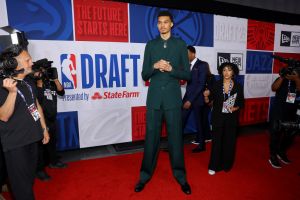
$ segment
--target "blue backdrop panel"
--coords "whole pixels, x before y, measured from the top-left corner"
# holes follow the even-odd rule
[[[71,0],[10,0],[6,0],[7,8],[9,25],[21,31],[25,31],[27,39],[50,40],[73,40],[73,32],[72,11]]]
[[[262,74],[267,74],[272,73],[272,65],[273,59],[272,57],[273,53],[271,52],[250,51],[249,51],[247,51],[246,74],[253,74],[257,73]]]
[[[172,14],[174,18],[174,25],[172,30],[172,34],[176,37],[182,38],[188,45],[200,46],[204,46],[213,47],[213,15],[180,10],[168,9]],[[157,16],[160,11],[167,9],[153,7],[149,7],[138,5],[130,4],[130,42],[137,43],[145,43],[150,40],[153,39],[159,35],[157,28]]]
[[[60,150],[76,149],[80,148],[79,140],[78,119],[78,115],[77,111],[72,111],[74,112],[62,112],[58,113],[57,118],[57,149]]]

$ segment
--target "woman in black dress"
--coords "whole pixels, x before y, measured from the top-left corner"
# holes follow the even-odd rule
[[[207,103],[212,102],[213,107],[212,112],[211,121],[212,119],[212,146],[208,174],[213,175],[218,171],[224,170],[225,171],[229,171],[232,167],[234,161],[235,153],[235,149],[237,129],[238,123],[239,109],[243,106],[244,100],[243,88],[239,83],[234,80],[234,76],[238,75],[239,70],[236,64],[230,63],[224,63],[218,67],[218,72],[221,76],[221,79],[216,82],[211,90],[212,91],[205,91],[204,94],[205,102]]]

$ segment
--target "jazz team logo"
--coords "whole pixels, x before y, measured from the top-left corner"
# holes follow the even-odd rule
[[[62,54],[60,57],[61,63],[62,81],[63,87],[66,89],[76,89],[77,87],[77,81],[76,62],[76,56],[73,54]]]

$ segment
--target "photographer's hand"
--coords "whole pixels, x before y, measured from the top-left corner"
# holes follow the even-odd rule
[[[10,78],[7,78],[3,80],[3,87],[9,91],[8,95],[3,105],[1,106],[0,107],[0,120],[6,122],[9,120],[14,111],[14,109],[17,93],[17,82],[14,80]]]
[[[43,144],[47,144],[50,140],[50,138],[47,128],[45,128],[43,134],[44,137],[43,138],[42,142]]]
[[[42,108],[39,103],[38,100],[36,100],[37,108],[40,115],[40,120],[41,126],[43,129],[43,135],[44,137],[42,141],[43,144],[47,144],[49,142],[50,138],[47,127],[45,121],[45,119]]]
[[[10,92],[15,93],[17,92],[17,86],[16,88],[17,82],[17,81],[13,79],[9,78],[7,78],[3,80],[3,87],[7,89],[9,93]]]
[[[54,82],[57,88],[57,91],[61,91],[64,90],[64,89],[59,80],[58,79],[54,79]]]
[[[288,74],[284,77],[289,80],[296,81],[298,78],[298,74],[295,72],[291,73],[293,74]]]
[[[281,76],[275,80],[272,85],[271,88],[273,92],[277,91],[280,87],[284,79],[285,78]]]

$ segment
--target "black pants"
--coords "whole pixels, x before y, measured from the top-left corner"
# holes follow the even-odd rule
[[[205,136],[203,122],[203,110],[204,106],[198,106],[200,105],[195,106],[191,105],[193,106],[189,109],[182,109],[182,121],[183,125],[182,127],[184,128],[187,122],[188,118],[193,110],[198,130],[197,135],[196,133],[196,138],[195,140],[200,143],[199,144],[200,147],[204,147],[205,143]]]
[[[293,134],[291,130],[290,132],[284,131],[276,131],[271,129],[270,132],[270,147],[269,145],[270,151],[270,156],[272,157],[276,157],[277,154],[285,155],[287,151],[290,147],[292,144],[294,140],[295,134]]]
[[[0,143],[0,194],[1,192],[2,186],[6,183],[7,175],[5,164],[5,160],[3,151],[1,143],[1,140]]]
[[[237,126],[229,123],[225,123],[224,125],[219,127],[214,127],[213,125],[212,140],[212,146],[210,160],[209,165],[209,169],[216,171],[225,170],[225,171],[229,171],[232,167],[234,162],[236,141]]]
[[[50,163],[54,164],[55,163],[56,163],[58,159],[57,155],[56,146],[56,121],[50,121],[46,120],[47,128],[48,126],[49,130],[50,139],[49,143],[45,145],[41,143],[39,143],[38,154],[38,158],[37,171],[41,171],[42,170]]]
[[[285,112],[277,113],[276,112],[271,115],[269,131],[270,135],[270,141],[269,145],[270,151],[270,156],[275,158],[277,154],[285,154],[292,144],[294,140],[295,135],[293,130],[285,131],[287,130],[278,130],[278,125],[279,121],[289,121],[293,122],[296,121],[297,117],[294,110],[288,110],[288,108]]]
[[[37,162],[38,152],[38,148],[37,143],[33,143],[11,150],[4,152],[6,163],[7,170],[10,183],[13,195],[16,200],[34,200],[33,186],[34,182],[36,166]]]

